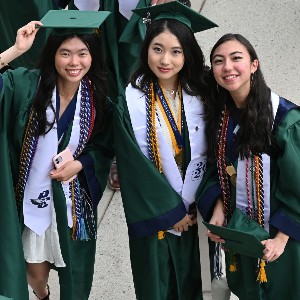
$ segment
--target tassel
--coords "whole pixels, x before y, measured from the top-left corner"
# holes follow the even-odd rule
[[[158,240],[160,240],[164,239],[165,235],[165,231],[158,231]]]
[[[259,270],[258,274],[257,281],[261,282],[259,283],[267,282],[267,278],[265,268],[266,264],[264,260],[262,259],[261,258],[259,266]]]
[[[230,250],[230,262],[229,271],[232,272],[236,272],[237,270],[237,262],[236,257],[234,252],[233,254]]]
[[[81,225],[80,240],[83,241],[88,241],[89,239],[86,229],[85,222],[83,218],[81,218]]]
[[[221,279],[223,274],[222,269],[222,256],[221,247],[221,243],[216,243],[215,247],[214,260],[214,278],[217,278],[215,279],[219,280]]]

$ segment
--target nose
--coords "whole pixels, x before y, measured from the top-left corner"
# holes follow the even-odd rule
[[[168,65],[170,60],[169,57],[168,53],[164,53],[163,55],[162,53],[161,60],[162,61],[160,61],[162,65]]]
[[[223,70],[226,71],[233,69],[232,68],[232,63],[230,59],[226,59],[224,62],[223,66]]]
[[[74,66],[78,65],[78,56],[76,55],[72,55],[70,58],[70,65]]]

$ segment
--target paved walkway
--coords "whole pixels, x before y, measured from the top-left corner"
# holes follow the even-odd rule
[[[268,84],[272,90],[296,103],[300,104],[300,86],[299,82],[300,74],[300,5],[299,0],[229,0],[192,0],[193,8],[197,10],[201,8],[204,15],[217,23],[220,27],[196,35],[207,59],[212,46],[220,36],[228,32],[244,34],[256,48],[261,62],[262,69]],[[130,267],[127,233],[120,192],[114,193],[107,188],[99,207],[99,228],[94,281],[90,299],[95,300],[135,300]],[[51,299],[59,300],[57,277],[55,271],[50,275]],[[211,295],[205,295],[206,300],[211,299]]]

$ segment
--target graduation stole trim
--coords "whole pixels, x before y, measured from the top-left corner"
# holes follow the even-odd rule
[[[19,212],[24,201],[24,222],[28,215],[28,220],[32,219],[35,223],[35,218],[43,218],[45,222],[43,226],[34,226],[34,231],[38,234],[42,234],[46,229],[47,223],[51,224],[51,212],[50,207],[52,199],[52,190],[51,181],[48,174],[53,167],[52,158],[57,152],[58,144],[56,123],[46,135],[37,136],[37,126],[36,113],[32,107],[24,138],[20,159],[20,166],[19,177],[16,189],[16,196]],[[71,135],[68,146],[72,151],[74,158],[78,157],[82,151],[91,134],[94,124],[95,112],[94,101],[91,84],[87,77],[82,79],[77,97],[76,109],[73,123]],[[82,217],[87,214],[83,210],[84,203],[83,198],[78,191],[79,182],[78,178],[62,188],[65,190],[67,185],[69,192],[64,194],[70,196],[73,207],[71,213],[71,215],[73,210],[73,230],[79,231],[84,226],[77,226],[80,220],[82,222]],[[33,204],[32,200],[35,200],[35,205],[39,208],[43,208],[43,211],[47,210],[46,216],[40,209],[34,213],[27,208],[26,202]],[[49,106],[46,112],[48,121],[52,123],[55,117],[55,113]],[[54,89],[52,99],[52,104],[55,108],[56,98],[56,89]],[[25,194],[32,195],[32,192],[39,195],[37,199],[28,198]],[[36,181],[40,176],[44,178],[39,185]],[[77,232],[77,235],[73,234],[74,238],[79,237],[81,232]],[[80,205],[81,211],[77,210]],[[32,169],[34,173],[29,173]],[[39,194],[38,189],[42,189]],[[31,181],[34,177],[34,182]]]
[[[263,153],[254,157],[249,150],[249,157],[244,159],[238,158],[237,169],[236,173],[233,166],[227,166],[225,154],[226,148],[226,138],[229,116],[229,111],[225,108],[221,122],[219,137],[218,169],[223,197],[223,201],[226,218],[229,218],[232,212],[231,203],[230,183],[229,183],[232,176],[236,176],[236,207],[240,209],[258,222],[263,227],[268,231],[269,229],[270,207],[270,156],[264,153]],[[275,118],[279,104],[279,96],[271,92],[271,99],[273,108],[274,120]]]
[[[156,94],[156,101],[157,101],[166,123],[171,137],[173,147],[176,155],[180,154],[183,148],[183,119],[182,117],[184,113],[181,89],[180,83],[178,87],[179,95],[178,121],[178,122],[175,121],[175,117],[170,108],[169,100],[166,96],[160,83],[156,82],[155,81],[154,86],[156,93],[151,93],[151,95]]]
[[[183,180],[177,166],[172,150],[166,141],[156,114],[153,114],[156,119],[155,126],[153,126],[151,132],[147,125],[147,119],[149,112],[149,108],[147,104],[147,96],[137,89],[129,85],[126,89],[126,99],[132,127],[138,144],[143,154],[151,161],[147,142],[148,136],[156,136],[158,145],[157,149],[160,156],[161,169],[170,185],[181,197],[188,212],[190,204],[194,202],[195,193],[202,179],[206,166],[206,158],[205,154],[207,147],[204,128],[205,124],[203,117],[204,113],[204,107],[202,101],[197,97],[188,95],[182,92],[183,103],[189,135],[191,151],[191,160],[186,170],[184,181]],[[151,109],[155,109],[155,105],[151,104]]]

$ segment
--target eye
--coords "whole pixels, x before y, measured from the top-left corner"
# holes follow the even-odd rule
[[[213,64],[215,65],[219,65],[219,64],[223,63],[223,60],[221,58],[217,58],[213,60]]]
[[[84,57],[88,55],[88,52],[81,52],[80,55],[82,57]]]
[[[69,56],[69,52],[64,51],[59,54],[63,57],[68,57]]]
[[[179,55],[182,54],[182,50],[176,49],[175,51],[174,49],[172,53],[175,55]]]
[[[244,58],[241,56],[235,55],[237,56],[233,56],[232,60],[233,58],[233,61],[238,61]]]
[[[153,47],[154,52],[159,53],[163,52],[161,51],[163,50],[159,47],[155,46],[156,47]]]

